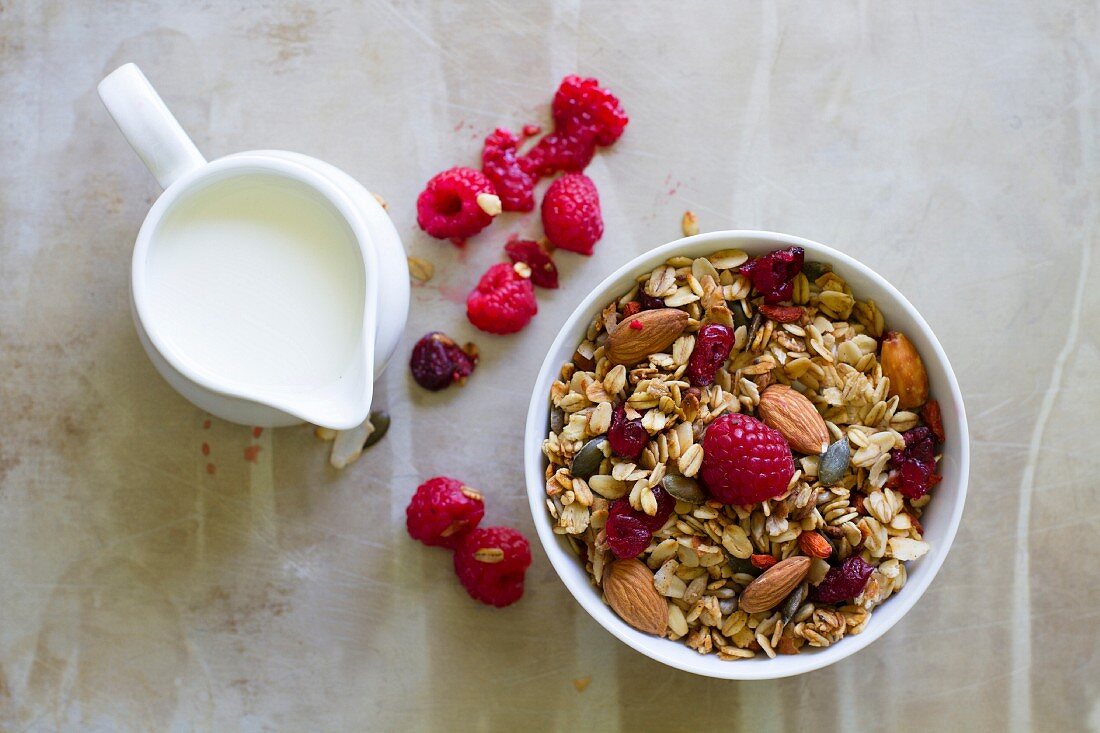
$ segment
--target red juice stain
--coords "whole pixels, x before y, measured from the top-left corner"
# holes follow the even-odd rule
[[[259,438],[262,434],[264,428],[258,427],[253,427],[252,432],[253,438]]]
[[[201,451],[204,456],[208,456],[210,453],[210,447],[208,443],[204,442],[201,446]]]
[[[210,475],[214,475],[216,471],[216,466],[212,463],[206,463],[206,472]]]
[[[245,460],[253,463],[257,462],[258,455],[261,449],[261,446],[252,445],[254,446],[249,446],[244,449],[244,456]]]

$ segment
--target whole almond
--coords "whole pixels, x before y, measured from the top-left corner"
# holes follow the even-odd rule
[[[634,558],[614,561],[607,566],[604,572],[602,583],[605,598],[613,610],[628,624],[638,630],[660,636],[666,632],[668,620],[668,608],[666,602],[656,590],[654,586],[654,576],[647,566]]]
[[[927,401],[929,392],[928,377],[922,360],[916,349],[904,334],[894,331],[886,333],[882,341],[880,359],[883,375],[890,379],[889,395],[899,397],[898,408],[909,409],[919,407]]]
[[[808,557],[824,559],[829,557],[832,553],[832,546],[825,537],[816,532],[810,531],[799,534],[798,543],[800,548]]]
[[[809,399],[789,386],[781,384],[770,385],[761,395],[759,403],[759,412],[764,422],[781,433],[795,451],[810,455],[817,455],[825,451],[829,442],[829,434],[824,420]]]
[[[632,366],[652,354],[661,352],[667,348],[681,335],[689,320],[687,313],[674,307],[644,311],[622,320],[608,338],[606,354],[612,363]]]
[[[740,596],[739,607],[748,613],[767,611],[780,604],[789,593],[804,580],[810,568],[811,558],[804,556],[795,556],[779,562],[764,572],[748,585]]]

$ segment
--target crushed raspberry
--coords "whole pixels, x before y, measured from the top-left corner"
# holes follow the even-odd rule
[[[503,527],[489,527],[474,530],[467,535],[456,549],[454,557],[454,569],[461,583],[471,597],[481,602],[498,607],[510,605],[523,596],[525,571],[532,564],[529,544],[525,537],[514,529]]]
[[[484,514],[484,503],[481,494],[457,480],[441,476],[432,478],[419,486],[413,496],[406,510],[408,532],[411,537],[431,546],[440,546],[454,549],[466,534],[477,526]]]
[[[463,240],[479,232],[490,224],[493,218],[478,205],[477,196],[484,193],[496,195],[492,182],[480,172],[470,168],[456,167],[439,173],[429,181],[417,200],[417,220],[421,228],[435,238]]]
[[[662,528],[674,510],[676,501],[671,495],[658,485],[651,489],[657,502],[657,510],[655,515],[651,516],[642,511],[634,510],[627,499],[620,499],[613,502],[609,508],[609,516],[615,514],[624,514],[632,516],[637,519],[652,532],[656,532]]]
[[[778,562],[774,556],[769,554],[752,554],[750,558],[751,564],[755,567],[762,570],[766,569],[774,565]]]
[[[558,271],[550,255],[536,242],[529,240],[521,240],[513,236],[505,245],[505,253],[513,263],[523,262],[531,268],[531,280],[534,285],[550,289],[556,289],[559,285]]]
[[[700,329],[696,336],[695,345],[689,360],[687,373],[692,386],[708,386],[714,383],[716,372],[728,359],[734,343],[734,331],[725,325],[709,324]]]
[[[522,136],[526,139],[540,134],[542,130],[541,126],[534,124],[527,124],[522,129]]]
[[[440,332],[431,332],[422,337],[414,346],[410,360],[410,369],[414,378],[419,385],[431,391],[439,391],[455,383],[462,385],[477,365],[477,357],[463,350],[452,339]]]
[[[785,306],[761,304],[758,309],[764,316],[778,323],[795,323],[801,320],[806,310],[799,306]]]
[[[643,521],[632,514],[625,513],[609,514],[605,526],[607,541],[613,553],[620,559],[626,559],[636,557],[644,551],[648,546],[652,537],[652,532]]]
[[[649,441],[649,434],[643,426],[641,419],[630,420],[625,417],[625,406],[619,405],[614,409],[610,427],[607,434],[610,445],[614,454],[624,458],[635,459],[639,457]]]
[[[492,183],[505,211],[531,211],[534,207],[534,186],[538,177],[522,169],[518,162],[516,152],[519,141],[508,129],[498,128],[485,139],[482,154],[482,169],[485,175]]]
[[[740,266],[739,272],[750,280],[755,290],[763,295],[767,304],[774,304],[790,299],[793,294],[793,280],[801,270],[804,260],[804,250],[800,247],[794,246],[789,248],[774,251],[751,260]]]
[[[930,400],[920,409],[920,415],[923,421],[933,434],[937,442],[941,443],[945,442],[945,434],[942,421],[942,415],[938,401],[934,400]]]
[[[704,485],[713,498],[727,504],[747,505],[775,497],[785,492],[794,471],[794,460],[789,445],[780,433],[755,418],[740,413],[723,415],[716,419],[708,426],[703,439],[704,455],[700,475]]]
[[[552,183],[544,197],[541,208],[542,220],[546,236],[555,247],[586,255],[591,255],[595,244],[603,234],[603,224],[598,195],[595,185],[587,176],[578,173],[565,175]]]
[[[467,315],[471,323],[482,331],[498,334],[507,334],[517,332],[527,325],[537,312],[537,305],[531,281],[519,275],[511,264],[499,263],[490,267],[467,298]]]
[[[887,482],[888,486],[898,489],[902,494],[911,499],[917,499],[924,495],[943,478],[935,473],[935,448],[933,431],[927,427],[916,427],[902,434],[905,444],[904,449],[891,451],[891,460],[893,468]]]
[[[619,99],[606,89],[600,87],[596,79],[571,75],[564,78],[553,98],[552,113],[556,129],[571,130],[588,130],[592,132],[595,144],[601,146],[611,145],[621,136],[629,120],[622,107]]]
[[[628,327],[633,330],[643,330],[644,326],[640,320],[635,319],[630,322]]]
[[[858,555],[852,555],[840,565],[829,569],[820,584],[813,588],[810,595],[811,600],[822,603],[835,603],[854,598],[862,592],[874,569]]]

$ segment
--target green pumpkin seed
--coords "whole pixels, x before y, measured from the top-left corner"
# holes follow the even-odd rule
[[[804,582],[791,592],[783,602],[781,607],[782,617],[785,623],[791,620],[805,599],[808,593],[808,583]]]
[[[391,420],[389,414],[384,411],[374,411],[369,414],[369,420],[374,429],[363,445],[364,449],[371,447],[382,439],[389,429]]]
[[[814,281],[826,273],[832,272],[832,264],[824,262],[804,262],[802,271],[810,281]]]
[[[679,475],[667,474],[661,479],[661,485],[664,490],[676,499],[693,504],[702,504],[709,498],[695,479]]]
[[[746,300],[739,300],[730,305],[735,329],[741,326],[747,326],[750,319],[746,312]]]
[[[829,446],[819,460],[818,477],[823,486],[834,486],[842,480],[848,468],[851,456],[850,447],[847,438],[842,438]]]
[[[728,562],[732,569],[734,574],[742,573],[752,575],[754,578],[763,572],[753,564],[749,558],[738,558],[726,552]]]
[[[586,480],[597,473],[603,460],[606,456],[602,447],[608,442],[606,437],[600,436],[588,441],[574,457],[571,472],[574,477]]]

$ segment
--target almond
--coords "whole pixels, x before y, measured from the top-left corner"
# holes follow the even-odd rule
[[[787,385],[775,384],[768,387],[760,396],[759,413],[765,423],[780,432],[794,450],[809,455],[819,455],[828,448],[829,434],[824,420],[809,399]]]
[[[890,379],[889,395],[899,397],[899,409],[908,409],[920,407],[927,401],[929,392],[928,377],[920,355],[905,335],[899,332],[892,331],[885,334],[881,346],[880,361],[883,374]]]
[[[668,608],[665,601],[654,587],[654,575],[645,564],[636,559],[615,560],[608,565],[604,573],[602,582],[605,599],[614,611],[628,624],[638,630],[660,636],[666,632],[668,620]]]
[[[812,558],[826,559],[832,555],[832,546],[825,537],[818,533],[812,531],[810,532],[804,532],[799,536],[798,541],[799,546],[803,553]]]
[[[620,322],[608,338],[606,354],[612,363],[632,366],[652,354],[661,352],[670,346],[681,334],[687,325],[689,318],[687,312],[674,308],[664,308],[641,312]]]
[[[755,613],[769,610],[780,604],[795,587],[804,580],[810,568],[811,558],[804,556],[795,556],[779,562],[764,572],[748,585],[740,596],[739,607],[748,613]]]

